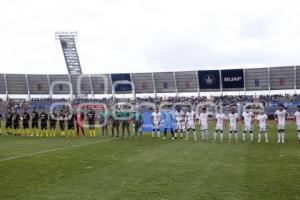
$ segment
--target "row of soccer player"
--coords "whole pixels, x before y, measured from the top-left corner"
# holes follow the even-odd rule
[[[193,132],[194,140],[197,140],[196,125],[196,120],[199,119],[199,123],[201,131],[202,140],[208,140],[208,124],[209,114],[206,107],[202,108],[202,112],[196,116],[196,113],[190,108],[185,114],[179,106],[174,115],[176,123],[176,128],[174,133],[172,123],[173,119],[173,114],[169,111],[163,113],[156,109],[156,111],[152,113],[152,122],[153,126],[152,137],[155,137],[155,132],[159,138],[160,134],[160,124],[162,119],[165,121],[164,136],[165,139],[168,130],[170,130],[173,139],[177,139],[178,133],[180,134],[180,138],[183,138],[184,132],[187,140],[190,132]],[[257,120],[259,125],[258,142],[261,142],[262,137],[264,137],[266,143],[268,143],[268,134],[267,130],[268,122],[268,116],[262,111],[255,116],[251,110],[252,108],[248,105],[240,118],[238,114],[237,115],[235,108],[231,107],[229,114],[227,116],[223,113],[221,109],[218,109],[215,118],[216,122],[215,127],[215,131],[213,136],[213,140],[216,141],[218,134],[220,137],[220,141],[223,142],[224,124],[224,120],[229,120],[229,133],[228,137],[230,143],[233,138],[238,142],[238,132],[237,127],[239,119],[243,122],[243,126],[242,141],[245,142],[246,140],[246,135],[250,133],[250,139],[253,143],[253,121]],[[287,113],[283,105],[280,105],[274,115],[277,124],[278,136],[278,143],[285,143],[285,128]],[[298,143],[300,143],[300,104],[295,113],[294,118],[296,122],[297,127],[297,131]]]
[[[1,122],[3,118],[5,120],[5,127],[7,134],[31,136],[38,136],[55,137],[57,132],[56,129],[58,124],[61,136],[85,136],[85,124],[87,124],[89,137],[96,137],[96,129],[97,125],[96,123],[98,120],[102,131],[102,135],[107,136],[108,134],[108,125],[111,124],[112,130],[111,129],[113,138],[116,131],[116,137],[120,137],[120,125],[122,129],[122,135],[123,137],[126,129],[128,135],[130,136],[130,113],[127,111],[118,111],[113,115],[109,115],[108,111],[101,110],[97,118],[96,113],[91,107],[85,115],[83,112],[74,113],[68,110],[61,109],[59,113],[53,111],[48,115],[44,109],[40,114],[34,109],[30,115],[27,109],[25,108],[22,114],[18,114],[16,110],[13,111],[9,108],[4,117],[0,114],[0,135],[1,133]],[[134,117],[134,127],[135,137],[138,133],[142,136],[142,127],[143,121],[141,112],[135,112]],[[76,133],[74,132],[76,127]]]
[[[81,130],[81,135],[85,135],[83,125],[84,127],[85,116],[82,112],[74,114],[69,111],[62,110],[57,114],[54,112],[48,115],[44,110],[39,114],[35,109],[30,116],[26,108],[21,116],[15,111],[8,110],[5,115],[6,123],[5,127],[9,134],[13,133],[18,135],[55,136],[56,132],[57,120],[62,137],[65,136],[65,124],[67,124],[67,135],[75,135],[74,130],[75,126],[78,137]],[[153,138],[155,133],[160,136],[161,121],[164,120],[164,138],[166,138],[167,131],[170,130],[174,140],[179,133],[182,139],[184,133],[187,140],[191,131],[196,141],[197,139],[195,124],[198,118],[201,129],[202,140],[208,140],[208,123],[209,115],[205,106],[202,111],[198,116],[191,108],[185,113],[178,106],[176,112],[172,114],[171,110],[160,111],[157,109],[152,114],[152,123],[153,127],[152,136]],[[110,122],[112,129],[112,137],[116,131],[117,138],[120,134],[119,127],[121,124],[123,137],[126,129],[128,135],[130,135],[130,125],[129,112],[123,111],[119,111],[115,113],[114,117],[107,112],[103,110],[99,112],[99,121],[103,136],[108,134],[108,122]],[[244,124],[242,139],[244,142],[246,134],[250,134],[251,141],[253,141],[253,131],[252,127],[253,119],[256,119],[259,123],[259,127],[258,142],[264,136],[266,142],[268,142],[267,125],[267,121],[268,117],[265,113],[261,112],[256,116],[250,111],[252,107],[247,107],[243,113],[241,118]],[[233,106],[227,116],[219,108],[215,116],[216,122],[215,132],[213,137],[215,141],[219,134],[222,142],[223,141],[224,125],[224,121],[229,119],[229,142],[233,138],[238,139],[237,124],[240,118]],[[285,131],[285,122],[287,114],[281,104],[275,114],[275,120],[277,121],[278,133],[278,143],[284,143]],[[90,109],[86,115],[89,131],[89,136],[96,137],[96,115],[94,110]],[[143,122],[142,113],[138,111],[134,114],[133,121],[135,136],[139,133],[142,136],[142,128]],[[295,113],[295,117],[298,133],[298,143],[300,140],[300,105]],[[175,119],[177,125],[174,132],[172,123]],[[29,134],[29,124],[30,120],[33,131]],[[20,121],[22,121],[23,128],[20,131]],[[50,125],[48,130],[48,120]],[[38,130],[40,123],[40,131]]]

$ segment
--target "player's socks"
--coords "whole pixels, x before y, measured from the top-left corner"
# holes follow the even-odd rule
[[[265,140],[267,144],[268,142],[268,134],[269,133],[265,132]]]
[[[244,133],[243,132],[242,137],[243,142],[245,142],[245,139],[246,133]]]
[[[65,131],[61,131],[61,136],[64,137],[65,135]]]
[[[277,143],[280,143],[281,141],[281,133],[278,132],[278,139]]]
[[[231,141],[232,133],[233,132],[229,132],[228,139],[229,143]]]
[[[220,141],[223,142],[223,133],[220,133]]]
[[[282,132],[281,135],[281,142],[284,143],[285,143],[285,132]]]
[[[160,138],[160,131],[158,129],[157,133],[157,137]]]
[[[235,141],[238,142],[238,134],[239,133],[235,132]]]
[[[298,131],[298,141],[300,141],[300,131]]]
[[[258,141],[260,144],[261,140],[261,133],[259,133],[258,136]]]
[[[254,139],[253,133],[250,133],[250,139],[252,143],[253,141],[253,137]]]
[[[196,142],[197,138],[196,131],[193,131],[194,139]]]
[[[214,141],[216,141],[217,133],[218,132],[214,132],[214,136],[213,137]]]
[[[152,138],[154,138],[154,129],[152,132]]]

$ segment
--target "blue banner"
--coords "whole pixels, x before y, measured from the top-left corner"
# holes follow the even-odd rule
[[[222,84],[222,88],[244,88],[244,74],[243,69],[234,69],[232,70],[221,70]]]
[[[198,71],[198,81],[200,89],[220,89],[220,77],[219,70],[208,70],[206,71]]]

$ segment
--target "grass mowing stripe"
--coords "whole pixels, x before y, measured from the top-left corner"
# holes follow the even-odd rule
[[[25,154],[17,156],[9,157],[10,158],[1,159],[0,162],[8,161],[13,160],[20,158],[29,157],[33,156],[47,153],[57,151],[68,149],[84,146],[94,144],[106,142],[111,141],[115,138],[110,138],[112,139],[101,140],[87,143],[75,145],[73,145],[65,147],[61,147],[47,150],[33,153]]]

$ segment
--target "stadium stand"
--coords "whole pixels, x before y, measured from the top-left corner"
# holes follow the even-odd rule
[[[61,82],[66,82],[70,83],[70,79],[69,75],[49,75],[50,86],[51,85],[53,85],[53,94],[69,94],[71,93],[70,88],[71,87],[67,84]],[[56,81],[59,84],[55,84]]]
[[[132,80],[135,86],[135,91],[137,94],[150,93],[155,93],[154,84],[152,73],[136,73],[132,74]]]
[[[47,75],[28,75],[27,78],[28,78],[28,82],[29,86],[30,94],[49,94],[49,90],[50,84],[49,79]]]
[[[4,74],[0,74],[0,94],[6,94],[6,84]]]
[[[154,73],[154,82],[157,94],[158,93],[173,93],[177,92],[176,89],[175,78],[175,74],[172,72],[157,72],[159,73]]]
[[[29,93],[28,84],[27,80],[26,75],[22,74],[7,74],[6,77],[7,85],[7,89],[9,94],[27,94]]]
[[[188,92],[198,92],[198,81],[196,72],[190,71],[186,71],[184,72],[175,72],[175,77],[177,89],[177,92],[181,93]]]
[[[255,102],[259,102],[263,104],[267,113],[271,115],[279,104],[284,104],[290,114],[294,112],[296,107],[300,102],[300,96],[296,95],[264,95],[260,96],[252,95],[228,95],[201,97],[199,92],[230,91],[258,91],[285,90],[292,89],[296,93],[300,86],[300,66],[290,66],[286,67],[259,68],[251,69],[223,70],[190,71],[174,72],[167,72],[120,74],[87,74],[81,75],[71,74],[38,75],[12,74],[0,74],[0,94],[9,96],[12,95],[46,95],[50,97],[45,99],[32,99],[28,102],[21,100],[8,99],[8,101],[2,101],[1,105],[2,113],[4,107],[13,107],[18,108],[27,105],[30,109],[34,107],[38,109],[47,108],[54,102],[70,102],[74,106],[83,103],[95,102],[96,103],[102,102],[110,105],[118,101],[131,101],[124,99],[105,98],[99,99],[88,99],[89,95],[112,94],[112,81],[126,80],[131,81],[134,85],[134,91],[121,91],[121,93],[146,94],[155,94],[156,98],[152,97],[136,98],[132,103],[139,104],[143,102],[151,102],[157,105],[163,101],[174,103],[190,103],[194,105],[207,100],[217,104],[221,104],[226,107],[233,105],[240,107],[247,103]],[[190,92],[198,93],[198,96],[190,97],[158,97],[160,93],[187,93]],[[57,94],[70,95],[75,100],[65,99],[52,99],[50,85],[56,83],[53,87],[53,95]],[[241,81],[238,86],[232,84],[234,77]],[[227,73],[233,73],[232,77],[226,79],[222,76]],[[80,92],[84,96],[78,96]],[[123,89],[127,89],[131,87],[124,87]],[[77,78],[82,75],[82,79]],[[105,78],[107,82],[105,86]]]

